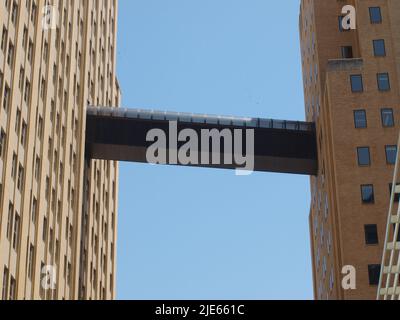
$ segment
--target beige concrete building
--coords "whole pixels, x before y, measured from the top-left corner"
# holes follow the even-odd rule
[[[314,289],[316,299],[376,299],[387,219],[400,119],[400,1],[396,0],[303,0],[301,4],[300,30],[306,113],[307,121],[316,121],[319,155],[319,175],[311,178],[312,198],[310,220]],[[342,268],[349,265],[356,268],[356,290],[344,290],[342,286]],[[346,5],[353,5],[356,10],[356,29],[347,31],[342,24],[342,8]]]
[[[1,35],[0,64],[0,299],[111,299],[115,297],[117,190],[118,167],[116,162],[94,161],[85,162],[85,109],[88,104],[119,106],[120,93],[115,73],[116,65],[116,53],[117,0],[46,0],[0,0],[0,31]]]

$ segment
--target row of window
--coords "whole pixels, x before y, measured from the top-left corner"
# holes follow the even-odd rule
[[[375,57],[385,57],[386,55],[386,49],[385,40],[383,39],[375,39],[377,40],[373,40],[372,46],[373,48],[373,52]],[[353,47],[351,46],[342,46],[341,49],[341,55],[343,59],[350,59],[354,58],[353,51]]]
[[[364,225],[365,239],[365,243],[368,245],[375,245],[379,244],[378,231],[377,225]],[[369,284],[375,286],[379,285],[381,266],[380,264],[372,264],[368,266]],[[371,163],[370,151],[369,147],[362,147],[357,149],[358,159],[358,164],[361,166],[369,166]],[[361,185],[362,202],[366,204],[374,203],[375,199],[373,185]],[[395,123],[392,109],[386,108],[381,109],[381,117],[383,127],[393,127]],[[390,81],[388,73],[378,73],[377,76],[378,91],[390,91]],[[367,128],[367,118],[365,110],[356,110],[354,113],[355,128]],[[373,51],[375,57],[382,57],[386,56],[386,49],[385,40],[381,39],[373,40]],[[351,84],[352,92],[364,92],[362,75],[351,75]],[[382,23],[382,16],[380,7],[369,7],[370,18],[371,24],[378,24]],[[397,146],[385,146],[386,160],[388,164],[395,164],[397,153]],[[390,196],[392,191],[392,184],[389,184],[389,190]]]
[[[9,275],[9,271],[7,267],[5,267],[4,270],[3,277],[2,292],[2,296],[1,296],[3,301],[8,299],[11,300],[15,300],[16,298],[16,293],[17,285],[16,280],[14,277]]]
[[[366,245],[378,245],[379,243],[378,233],[378,229],[376,224],[371,224],[369,225],[365,225],[364,227],[365,237],[365,241]],[[400,241],[400,233],[399,234],[398,232],[397,241]],[[395,224],[393,224],[393,230],[395,230]]]
[[[389,108],[382,108],[381,111],[381,118],[382,126],[385,128],[395,127],[394,113],[393,109]],[[368,124],[367,117],[367,113],[365,109],[354,110],[354,122],[355,128],[360,129],[362,129],[367,128]]]
[[[361,199],[363,204],[374,204],[375,202],[374,184],[367,184],[365,185],[361,185]],[[391,196],[393,187],[391,182],[389,185],[388,183],[389,189],[389,196]],[[395,193],[395,202],[399,202],[400,198],[400,194]]]
[[[389,91],[391,88],[390,84],[389,73],[378,73],[377,76],[377,82],[378,90],[382,92]],[[353,93],[359,93],[364,91],[363,78],[361,74],[357,74],[355,75],[351,75],[350,78],[351,85],[351,89]]]
[[[357,149],[357,153],[358,165],[361,166],[369,166],[371,165],[371,161],[370,148],[368,147],[358,147]],[[389,145],[385,147],[386,161],[388,165],[393,165],[396,163],[397,153],[397,146],[395,145]]]
[[[378,233],[378,229],[376,224],[373,224],[364,226],[365,240],[366,245],[378,245],[379,243]],[[369,283],[371,286],[375,286],[379,285],[380,275],[381,265],[379,264],[370,264],[372,265],[368,265],[368,269]]]

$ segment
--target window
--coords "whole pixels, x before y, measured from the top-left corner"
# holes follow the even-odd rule
[[[10,100],[10,88],[6,85],[5,87],[3,101],[3,107],[6,112],[8,112],[9,108]]]
[[[362,92],[363,92],[363,84],[362,75],[352,75],[350,76],[351,84],[351,88],[353,93]]]
[[[15,181],[17,172],[17,156],[14,152],[12,162],[11,175],[14,181]]]
[[[27,130],[27,123],[24,121],[23,120],[21,135],[21,144],[24,148],[26,146],[26,142]]]
[[[396,228],[396,224],[393,224],[393,239],[395,236]],[[397,236],[397,240],[395,241],[400,242],[400,228],[399,228]],[[395,195],[398,196],[398,194]],[[398,199],[397,202],[399,202]]]
[[[25,85],[24,97],[24,101],[28,104],[30,100],[30,92],[31,88],[30,83],[28,80],[26,80]]]
[[[4,150],[5,149],[6,135],[3,129],[1,129],[0,132],[0,158],[4,157],[3,156]]]
[[[397,151],[397,146],[393,146],[387,146],[385,147],[386,157],[387,164],[394,165],[396,163]]]
[[[32,40],[29,41],[28,52],[28,61],[31,62],[32,62],[33,54],[33,44]]]
[[[358,110],[354,111],[354,118],[355,128],[367,128],[367,124],[366,111],[364,110]]]
[[[3,82],[4,78],[4,75],[0,70],[0,94],[2,91]]]
[[[30,245],[29,251],[28,266],[28,278],[31,279],[32,279],[33,273],[34,255],[34,247],[31,243]]]
[[[2,294],[2,300],[7,300],[8,287],[9,271],[7,267],[4,267],[3,279]]]
[[[400,193],[395,193],[394,197],[394,201],[397,202],[399,202],[400,198]],[[391,182],[389,185],[389,195],[391,198],[391,195],[393,187],[392,188],[393,184]],[[399,187],[399,184],[397,184],[397,187]]]
[[[370,155],[370,151],[369,147],[361,147],[357,148],[358,161],[358,165],[361,166],[368,166],[371,164]]]
[[[36,12],[37,6],[35,2],[32,3],[31,14],[31,20],[34,25],[36,24]]]
[[[39,139],[42,139],[43,127],[43,118],[40,116],[39,115],[37,130],[37,135]]]
[[[377,225],[365,225],[364,230],[365,228],[365,240],[367,245],[376,245],[379,243],[378,238],[378,236]]]
[[[20,127],[21,117],[21,112],[18,108],[17,110],[15,124],[15,132],[16,132],[18,136],[19,134]]]
[[[377,57],[381,57],[386,56],[385,41],[382,39],[378,40],[373,40],[374,55]]]
[[[381,269],[381,265],[377,264],[373,264],[375,265],[369,265],[368,268],[369,279],[369,283],[371,286],[375,286],[379,285],[380,273]]]
[[[18,6],[16,2],[13,3],[12,11],[11,20],[13,24],[16,24],[17,20]]]
[[[49,250],[52,254],[54,247],[54,232],[52,228],[50,230],[49,245]]]
[[[43,58],[46,62],[48,59],[48,43],[49,42],[45,41],[43,51]]]
[[[17,187],[19,191],[22,191],[24,182],[24,169],[20,163],[19,167],[18,172]]]
[[[389,74],[387,73],[378,73],[377,75],[378,87],[379,91],[389,91],[390,89],[390,85]]]
[[[9,66],[13,66],[14,60],[14,46],[10,41],[8,51],[7,62]]]
[[[394,120],[393,109],[385,108],[383,109],[381,109],[381,111],[382,123],[383,127],[394,127]]]
[[[4,53],[6,52],[7,45],[7,41],[8,33],[7,29],[3,26],[2,35],[1,44],[1,48]]]
[[[20,228],[20,217],[16,212],[14,224],[14,229],[12,245],[14,250],[17,250],[18,246],[19,248]]]
[[[382,23],[382,16],[380,7],[371,7],[369,8],[370,16],[370,20],[372,24],[378,24]]]
[[[8,218],[7,224],[6,235],[8,240],[11,240],[12,228],[13,222],[14,208],[12,203],[11,202],[9,203]]]
[[[31,219],[34,224],[36,223],[37,206],[37,201],[35,197],[33,199],[32,206]]]
[[[47,232],[48,224],[47,219],[48,218],[44,217],[43,224],[43,228],[42,237],[43,241],[46,241],[47,239]]]
[[[353,50],[352,46],[342,46],[341,49],[342,58],[345,59],[349,59],[353,58]]]
[[[35,167],[34,172],[34,176],[37,181],[39,181],[40,173],[41,164],[41,160],[40,160],[39,156],[36,156]]]
[[[46,81],[43,77],[41,81],[40,91],[40,95],[43,101],[45,99],[46,83]]]
[[[71,285],[72,275],[72,268],[71,263],[68,263],[67,272],[67,282],[69,286]]]
[[[374,202],[374,189],[373,185],[362,185],[361,188],[362,203],[365,204],[373,204]]]
[[[26,50],[27,46],[28,30],[26,26],[25,24],[23,32],[23,36],[22,43],[25,50]]]

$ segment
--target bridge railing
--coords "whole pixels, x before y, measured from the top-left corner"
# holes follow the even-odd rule
[[[184,123],[193,123],[214,125],[257,128],[278,129],[300,131],[314,131],[314,124],[307,122],[257,118],[243,117],[221,116],[202,114],[160,111],[153,110],[135,109],[104,107],[98,107],[88,106],[87,115],[110,117],[148,120],[159,121],[176,121]]]

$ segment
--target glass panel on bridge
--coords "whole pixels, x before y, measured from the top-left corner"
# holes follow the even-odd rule
[[[295,121],[290,121],[254,118],[246,118],[223,116],[208,115],[188,113],[183,113],[149,110],[103,107],[95,107],[89,106],[87,112],[90,115],[95,115],[109,117],[127,118],[160,121],[177,121],[189,123],[211,124],[212,125],[231,126],[257,128],[278,129],[290,130],[309,131],[313,131],[313,124],[305,122]]]
[[[259,126],[262,128],[272,128],[272,120],[268,119],[259,119]]]

